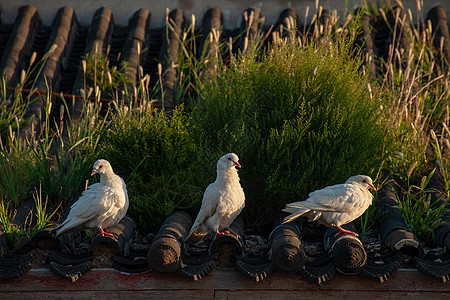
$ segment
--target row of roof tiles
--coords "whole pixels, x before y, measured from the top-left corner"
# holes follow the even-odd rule
[[[141,66],[145,75],[149,74],[151,79],[150,88],[154,85],[158,76],[158,63],[162,63],[163,83],[165,104],[174,105],[173,89],[177,71],[175,67],[180,46],[178,38],[187,24],[183,11],[179,9],[171,10],[167,17],[174,31],[161,28],[150,28],[150,12],[145,9],[139,9],[130,18],[126,26],[116,25],[111,8],[103,7],[97,10],[88,26],[83,26],[78,22],[75,10],[69,7],[63,7],[59,9],[50,26],[45,25],[41,20],[36,7],[29,5],[20,8],[14,23],[0,25],[0,73],[4,76],[7,86],[13,88],[19,81],[22,70],[27,68],[35,51],[37,62],[56,45],[34,84],[39,90],[46,91],[48,85],[53,92],[62,92],[80,96],[83,85],[83,71],[80,66],[83,57],[89,53],[108,53],[108,58],[112,64],[125,60],[129,65],[126,75],[131,83],[131,87],[135,86]],[[239,28],[224,28],[223,23],[223,15],[220,9],[211,8],[202,17],[202,24],[199,30],[198,43],[209,43],[208,51],[217,51],[219,41],[238,36],[243,32],[248,33],[237,40],[236,47],[242,49],[246,46],[245,36],[249,38],[255,37],[259,32],[270,37],[269,30],[280,30],[280,26],[288,26],[290,18],[296,20],[301,33],[307,25],[303,23],[296,10],[290,7],[280,12],[278,20],[275,24],[267,24],[259,9],[250,7],[242,13],[242,21]],[[395,34],[385,20],[367,16],[364,21],[361,41],[365,41],[364,46],[368,54],[386,58]],[[435,47],[442,47],[444,56],[450,61],[450,40],[446,13],[444,9],[438,6],[431,9],[425,19],[430,20],[435,31]],[[35,115],[35,122],[40,123],[42,112],[42,103],[35,101],[28,109],[27,116]],[[82,112],[83,103],[81,97],[74,100],[71,113],[75,121]],[[333,13],[324,9],[318,16],[318,21],[326,27],[332,20]],[[400,43],[395,47],[408,47],[407,40],[403,42],[402,33],[410,29],[406,26],[400,30]],[[206,39],[213,30],[219,33],[220,39]],[[370,65],[371,76],[376,77],[376,65]],[[394,22],[395,13],[388,16],[390,24]],[[401,17],[407,13],[399,8]]]

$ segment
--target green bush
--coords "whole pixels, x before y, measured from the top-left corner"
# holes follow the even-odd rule
[[[116,174],[120,175],[126,182],[130,201],[129,213],[137,219],[142,228],[149,230],[157,230],[166,216],[170,214],[176,208],[185,209],[202,199],[202,195],[204,186],[201,165],[196,164],[196,147],[192,138],[189,117],[183,114],[181,109],[173,111],[170,117],[163,111],[151,113],[141,119],[132,117],[125,118],[122,122],[114,122],[101,144],[99,157],[107,159],[111,164]]]
[[[384,125],[379,122],[378,104],[371,99],[367,88],[368,80],[358,69],[359,61],[350,55],[349,43],[339,42],[333,43],[325,42],[318,44],[312,44],[302,47],[295,42],[269,46],[261,57],[255,50],[240,56],[227,67],[218,72],[217,78],[210,84],[203,87],[198,105],[207,110],[197,109],[192,115],[198,131],[196,135],[200,139],[204,149],[215,158],[226,152],[236,152],[242,164],[240,175],[246,197],[245,217],[250,227],[271,226],[275,219],[283,215],[279,212],[285,203],[305,199],[311,191],[332,184],[344,182],[350,175],[361,174],[372,175],[379,167],[383,158]]]

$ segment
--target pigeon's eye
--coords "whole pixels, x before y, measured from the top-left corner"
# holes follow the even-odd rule
[[[366,183],[367,183],[367,181],[365,179],[361,182]]]
[[[228,157],[228,160],[231,161],[231,159],[232,158]]]
[[[102,168],[103,166],[104,165],[100,165],[99,168]]]

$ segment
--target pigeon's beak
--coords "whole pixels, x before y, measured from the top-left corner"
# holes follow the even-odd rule
[[[368,186],[373,189],[375,191],[376,190],[374,186],[371,184]]]
[[[234,162],[237,167],[241,168],[241,166],[238,162]]]
[[[95,175],[97,171],[97,169],[96,169],[92,171],[91,176]]]

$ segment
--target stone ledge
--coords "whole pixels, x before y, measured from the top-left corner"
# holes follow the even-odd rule
[[[261,282],[252,282],[234,270],[214,270],[199,281],[192,281],[183,277],[179,274],[163,274],[151,272],[137,275],[130,275],[118,272],[114,269],[93,269],[76,282],[71,283],[55,275],[48,269],[32,269],[27,273],[19,278],[0,281],[0,293],[4,299],[21,299],[50,297],[54,299],[72,298],[81,299],[98,297],[112,299],[117,299],[125,297],[144,298],[173,299],[177,297],[184,297],[190,299],[233,299],[262,298],[279,299],[305,297],[313,296],[322,299],[342,299],[352,297],[364,297],[365,300],[377,298],[388,299],[396,299],[408,296],[414,299],[425,299],[449,297],[450,291],[447,283],[442,284],[413,269],[400,269],[385,283],[379,284],[361,275],[346,276],[341,274],[336,274],[333,279],[320,286],[316,286],[308,282],[303,276],[283,273],[275,270],[268,278]]]

